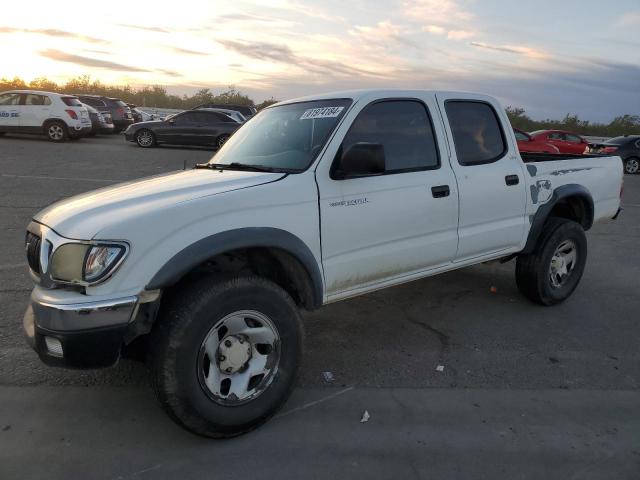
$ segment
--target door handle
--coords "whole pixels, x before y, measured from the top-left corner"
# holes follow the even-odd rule
[[[449,196],[450,192],[450,189],[448,185],[441,185],[437,186],[431,187],[432,195],[435,198],[443,198]]]
[[[519,184],[519,179],[518,175],[507,175],[505,178],[505,182],[507,186],[511,186]]]

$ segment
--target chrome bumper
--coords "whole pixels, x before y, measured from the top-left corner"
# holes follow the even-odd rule
[[[39,289],[35,288],[23,319],[23,328],[27,341],[38,354],[41,360],[49,365],[70,368],[98,368],[110,366],[116,363],[119,358],[125,334],[136,314],[139,300],[134,296],[116,299],[90,302],[60,304],[43,301],[39,296]]]

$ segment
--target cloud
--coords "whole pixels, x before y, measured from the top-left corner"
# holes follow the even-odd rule
[[[630,27],[635,28],[640,28],[640,11],[635,12],[628,12],[620,16],[616,22],[617,25],[624,28]]]
[[[447,32],[447,37],[448,39],[457,40],[464,40],[474,36],[474,33],[470,31],[462,30],[451,30]]]
[[[307,5],[299,2],[288,0],[282,0],[284,1],[267,2],[267,6],[273,8],[292,12],[302,14],[309,17],[334,22],[340,22],[345,21],[343,17],[329,13],[315,6]],[[261,5],[259,1],[257,5]]]
[[[205,56],[209,54],[205,52],[204,52],[187,49],[178,47],[167,47],[175,52],[180,54],[197,55]]]
[[[172,70],[162,69],[157,69],[156,71],[164,74],[170,76],[177,77],[181,77],[184,76],[180,73]]]
[[[407,46],[418,47],[418,45],[407,37],[411,33],[406,28],[387,21],[382,21],[373,26],[356,26],[352,29],[348,33],[361,39],[361,40],[370,44],[372,43],[381,44],[386,46],[390,40],[400,43]]]
[[[406,17],[429,25],[440,24],[452,25],[457,25],[461,22],[469,22],[474,16],[467,10],[457,0],[412,0],[403,3],[403,12]]]
[[[53,37],[74,39],[92,43],[109,43],[107,40],[66,31],[57,29],[46,29],[42,28],[36,29],[16,28],[8,27],[0,27],[0,33],[21,33],[38,34]]]
[[[423,27],[422,30],[426,32],[438,35],[442,35],[446,33],[446,29],[443,27],[436,25],[431,24]]]
[[[121,24],[123,23],[117,25],[127,28],[128,28],[147,31],[153,32],[164,33],[170,33],[170,30],[161,27],[153,26],[136,25],[128,24]]]
[[[232,40],[218,39],[217,42],[229,50],[250,58],[257,59],[263,61],[270,61],[305,70],[306,74],[313,73],[332,77],[337,76],[353,76],[357,75],[372,76],[380,76],[380,73],[341,62],[318,58],[297,55],[288,46],[265,42],[251,42]]]
[[[243,42],[232,40],[225,40],[219,39],[218,43],[228,49],[236,52],[248,57],[261,60],[271,60],[276,62],[289,63],[295,63],[296,57],[288,46],[275,44],[266,42]]]
[[[471,47],[472,46],[490,50],[510,53],[527,56],[527,57],[535,59],[544,59],[548,58],[548,55],[542,51],[532,47],[523,46],[503,45],[493,45],[482,42],[470,42]]]
[[[47,49],[39,52],[40,55],[46,58],[61,62],[72,63],[88,67],[121,71],[132,72],[148,72],[151,70],[143,69],[138,67],[130,66],[114,62],[97,59],[83,56],[70,54],[54,49]]]

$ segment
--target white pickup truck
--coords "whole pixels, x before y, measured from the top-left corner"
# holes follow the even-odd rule
[[[38,213],[28,227],[25,251],[36,284],[23,322],[27,338],[46,364],[79,368],[111,366],[127,351],[142,351],[150,364],[158,399],[174,420],[193,432],[210,437],[234,436],[265,422],[284,402],[293,388],[302,348],[302,323],[299,311],[454,269],[497,259],[516,259],[516,282],[523,295],[540,304],[551,305],[567,299],[580,281],[588,254],[585,233],[595,221],[614,218],[619,212],[623,169],[619,157],[542,155],[522,160],[507,115],[494,98],[478,94],[431,91],[350,91],[291,100],[268,107],[242,126],[209,162],[190,170],[156,176],[101,189],[58,202]]]

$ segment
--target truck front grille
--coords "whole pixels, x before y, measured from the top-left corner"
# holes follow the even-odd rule
[[[39,274],[41,273],[40,266],[40,261],[41,239],[40,237],[30,232],[27,232],[26,237],[26,249],[27,259],[29,266],[35,273]]]

